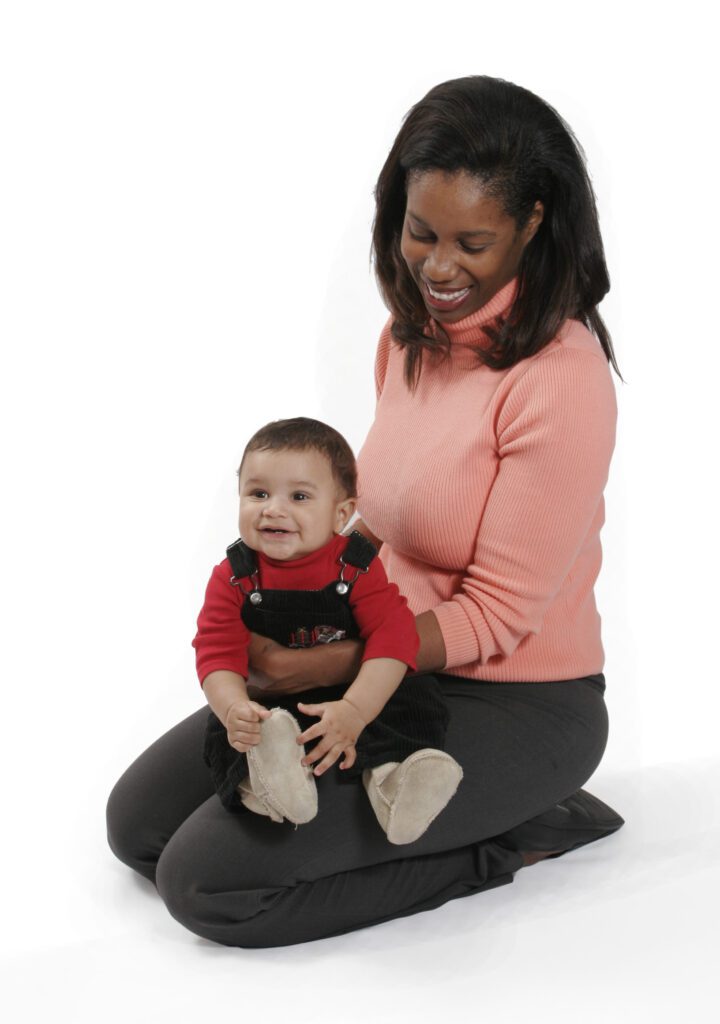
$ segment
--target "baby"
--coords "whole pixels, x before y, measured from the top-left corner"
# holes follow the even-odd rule
[[[316,779],[337,761],[349,779],[360,776],[375,814],[390,843],[403,844],[417,840],[451,799],[464,773],[455,760],[442,749],[449,714],[435,677],[415,675],[402,682],[408,669],[414,670],[418,644],[414,617],[395,585],[389,583],[373,545],[358,532],[342,535],[355,510],[357,473],[352,452],[341,434],[317,420],[299,418],[269,423],[250,439],[239,467],[240,539],[227,549],[228,557],[212,571],[194,642],[201,685],[210,706],[204,756],[223,804],[230,810],[246,809],[280,822],[306,823],[318,813]],[[347,638],[361,638],[365,643],[360,670],[351,684],[323,687],[272,700],[250,699],[247,688],[250,633],[261,634],[285,646],[303,648]],[[307,753],[302,745],[317,741]]]

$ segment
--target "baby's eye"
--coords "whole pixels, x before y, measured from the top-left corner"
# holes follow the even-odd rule
[[[261,499],[265,499],[268,497],[268,493],[261,489],[256,489],[251,492],[251,496],[255,498]]]
[[[304,492],[295,492],[293,495],[293,500],[298,501],[304,501],[308,499],[309,495]]]

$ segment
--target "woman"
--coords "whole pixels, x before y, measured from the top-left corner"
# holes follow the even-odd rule
[[[408,115],[378,180],[374,244],[378,280],[392,315],[381,336],[376,365],[378,412],[359,460],[361,529],[383,545],[383,561],[415,612],[420,641],[418,671],[438,673],[451,712],[446,749],[464,768],[465,778],[449,807],[411,848],[392,847],[376,825],[359,786],[343,785],[336,771],[320,778],[320,814],[295,832],[253,815],[229,816],[214,796],[200,756],[206,711],[200,710],[155,743],[120,779],[108,803],[108,839],[117,856],[155,882],[172,915],[199,935],[233,946],[273,946],[324,937],[440,905],[448,900],[512,881],[514,870],[611,833],[623,823],[616,813],[580,789],[602,758],[607,735],[600,623],[592,593],[599,569],[604,487],[614,442],[615,402],[608,361],[617,369],[610,340],[596,307],[609,288],[593,194],[577,145],[558,115],[532,93],[500,80],[474,76],[436,86]],[[360,651],[352,641],[296,652],[258,638],[250,656],[277,693],[292,693],[353,677]]]

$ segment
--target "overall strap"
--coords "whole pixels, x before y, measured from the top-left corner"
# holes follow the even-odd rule
[[[226,554],[231,566],[234,578],[239,579],[253,576],[257,571],[258,567],[256,553],[244,543],[241,538],[237,540],[226,549]]]
[[[346,564],[362,570],[366,571],[373,559],[377,554],[377,550],[373,544],[362,534],[358,531],[354,531],[350,534],[348,543],[342,555],[342,561]]]

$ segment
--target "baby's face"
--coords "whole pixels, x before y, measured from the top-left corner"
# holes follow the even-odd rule
[[[253,549],[278,560],[298,559],[322,547],[348,523],[356,503],[342,494],[333,476],[329,461],[323,454],[314,450],[285,451],[253,451],[245,456],[239,481],[240,501],[239,529],[242,539]]]

